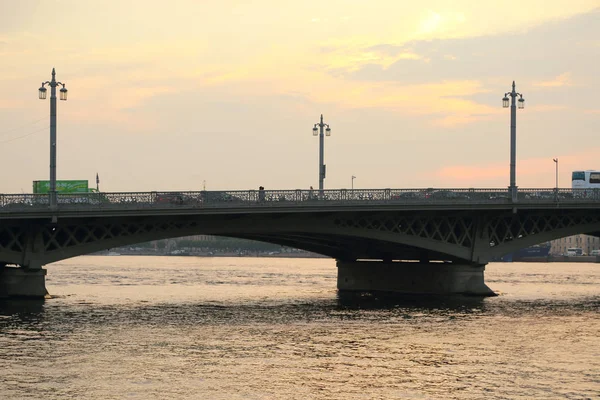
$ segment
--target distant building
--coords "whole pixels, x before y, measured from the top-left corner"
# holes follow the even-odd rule
[[[193,235],[191,236],[181,237],[176,240],[187,240],[203,242],[212,242],[216,241],[216,237],[212,235]]]
[[[566,254],[567,248],[581,248],[585,254],[590,254],[592,250],[600,250],[600,238],[582,234],[576,235],[562,238],[551,241],[551,248],[550,253],[554,255],[562,255]]]

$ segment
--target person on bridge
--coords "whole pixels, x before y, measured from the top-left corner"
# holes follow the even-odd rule
[[[265,194],[264,190],[265,190],[263,186],[260,186],[259,189],[259,202],[264,202],[265,200]]]

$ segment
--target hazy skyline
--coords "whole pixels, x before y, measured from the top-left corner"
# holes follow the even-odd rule
[[[58,104],[58,179],[88,179],[92,186],[98,171],[103,191],[200,190],[205,180],[207,189],[291,189],[318,186],[318,140],[310,131],[322,113],[333,134],[325,139],[326,188],[350,188],[352,174],[355,188],[469,187],[507,187],[509,183],[509,110],[503,109],[501,99],[514,79],[525,100],[525,110],[517,110],[517,185],[522,188],[555,186],[555,158],[559,157],[560,187],[570,187],[570,172],[577,169],[600,169],[599,121],[600,7],[598,0],[504,2],[444,1],[329,1],[325,2],[239,1],[38,1],[0,2],[0,82],[4,90],[0,96],[0,166],[3,176],[0,193],[31,192],[31,180],[48,179],[49,151],[49,100],[38,100],[37,91],[42,81],[50,80],[52,67],[69,91],[69,100]]]

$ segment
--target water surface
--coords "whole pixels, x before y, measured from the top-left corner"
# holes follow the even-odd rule
[[[340,297],[336,290],[336,262],[324,259],[222,258],[119,256],[85,256],[48,265],[47,288],[54,297],[44,302],[0,301],[0,399],[423,399],[600,399],[600,266],[596,264],[552,263],[501,263],[487,265],[486,282],[501,295],[493,298],[454,297],[422,298]]]

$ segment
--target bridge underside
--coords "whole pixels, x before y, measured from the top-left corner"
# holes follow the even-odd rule
[[[519,210],[518,214],[508,210],[464,211],[420,211],[261,213],[249,213],[125,216],[110,218],[66,216],[53,223],[48,219],[0,220],[0,292],[6,292],[7,273],[15,273],[13,268],[1,268],[11,264],[17,265],[30,274],[41,270],[43,265],[65,259],[106,249],[153,240],[201,234],[228,236],[269,242],[311,251],[335,258],[349,271],[348,265],[359,260],[377,260],[397,270],[384,269],[384,276],[396,276],[399,271],[414,270],[408,274],[412,281],[427,279],[415,276],[418,271],[426,271],[427,276],[451,265],[475,267],[483,283],[483,266],[492,258],[535,244],[566,236],[581,233],[596,235],[600,232],[600,213],[581,210],[547,210]],[[376,272],[373,263],[364,264],[356,263],[358,267]],[[353,290],[361,290],[361,286],[352,285]],[[373,286],[364,285],[365,291]],[[345,286],[338,281],[341,290]]]
[[[299,248],[340,260],[348,261],[359,260],[380,260],[388,262],[403,260],[417,260],[425,262],[436,260],[454,260],[458,262],[458,258],[433,250],[419,248],[411,245],[368,238],[330,234],[309,234],[298,232],[278,235],[260,234],[237,235],[238,238],[267,242],[295,248]]]

